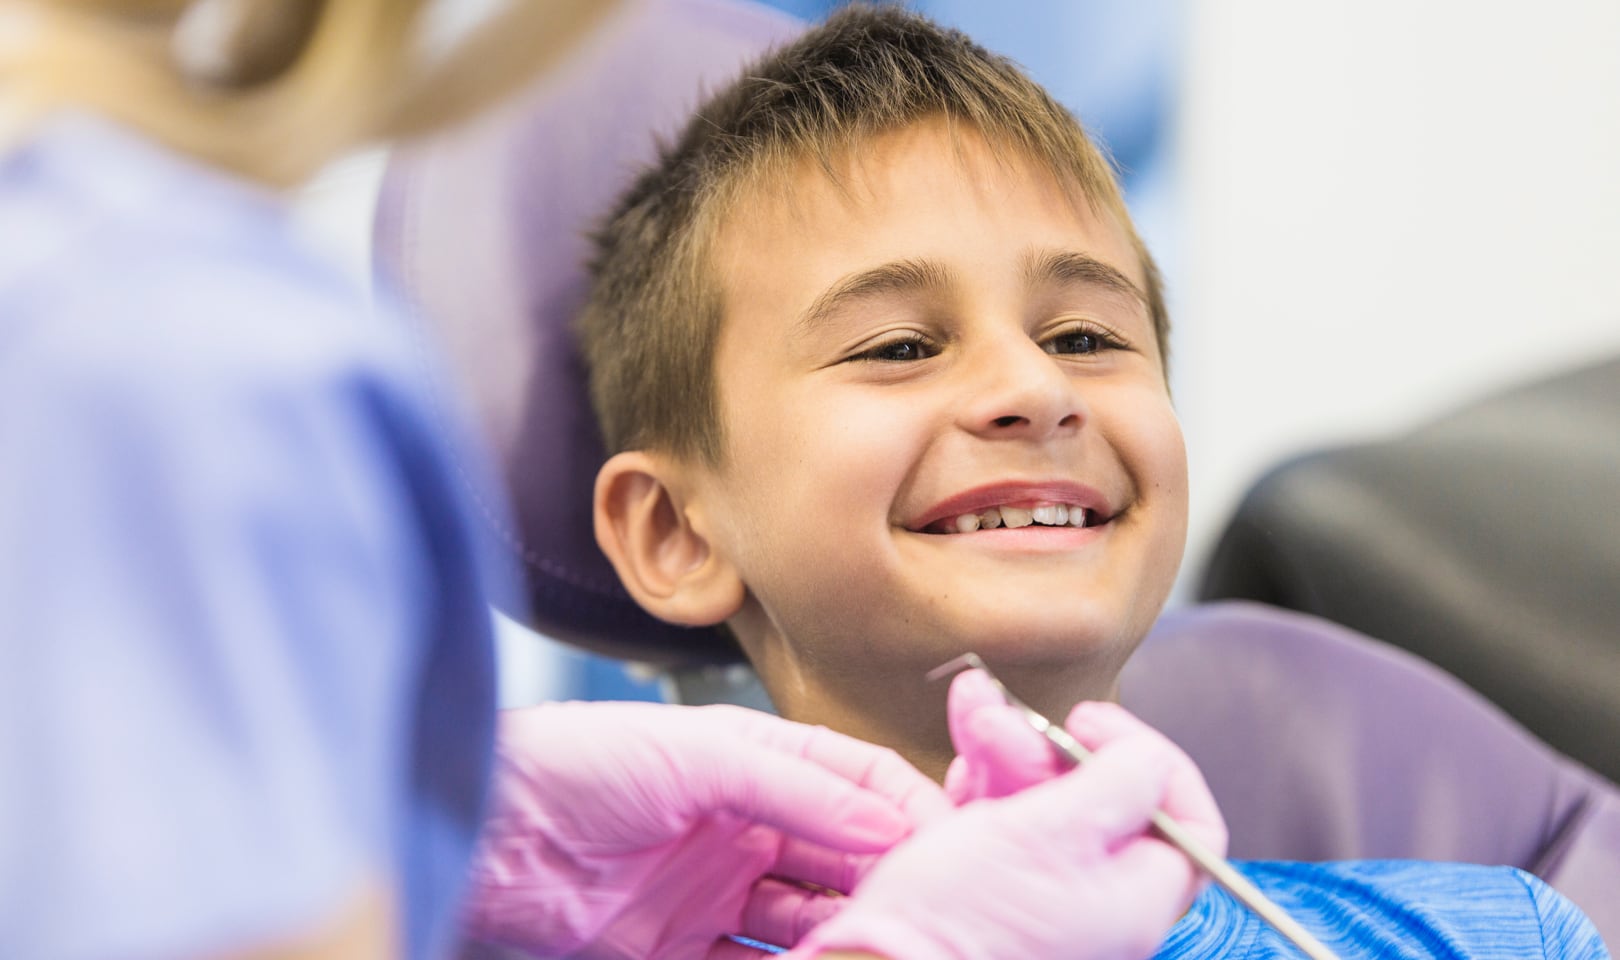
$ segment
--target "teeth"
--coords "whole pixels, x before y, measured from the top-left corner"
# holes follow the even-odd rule
[[[1033,521],[1033,511],[1013,506],[1002,506],[1000,510],[1001,518],[1004,525],[1009,528],[1020,528],[1030,525]]]
[[[1041,503],[1029,508],[1010,506],[992,507],[982,513],[961,514],[943,523],[946,532],[970,533],[980,530],[993,530],[1001,527],[1020,528],[1032,525],[1086,527],[1089,517],[1088,511],[1083,507],[1052,503]]]
[[[1048,503],[1035,506],[1032,512],[1034,522],[1049,526],[1058,526],[1068,524],[1068,509],[1065,505]]]

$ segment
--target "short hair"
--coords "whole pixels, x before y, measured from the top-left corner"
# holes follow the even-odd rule
[[[719,226],[747,186],[809,159],[836,181],[836,159],[864,141],[936,116],[970,127],[997,149],[1043,166],[1100,212],[1110,214],[1127,233],[1146,276],[1146,298],[1162,357],[1167,357],[1168,318],[1157,268],[1132,227],[1111,166],[1073,115],[1006,58],[992,54],[962,34],[895,7],[860,5],[843,9],[790,44],[769,53],[702,105],[673,143],[661,145],[657,162],[634,182],[596,234],[591,291],[577,326],[595,411],[608,450],[650,449],[719,466],[725,449],[713,365],[721,328],[721,291],[707,258]]]

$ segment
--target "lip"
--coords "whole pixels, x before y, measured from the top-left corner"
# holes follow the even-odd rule
[[[929,507],[914,517],[907,519],[903,525],[908,531],[921,532],[934,522],[971,513],[982,513],[990,508],[1010,503],[1050,502],[1081,506],[1105,522],[1113,517],[1114,511],[1102,494],[1093,488],[1068,481],[1056,480],[1030,482],[1016,481],[987,484],[958,493]]]

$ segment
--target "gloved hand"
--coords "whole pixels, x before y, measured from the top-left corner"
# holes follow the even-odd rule
[[[804,929],[836,908],[835,900],[771,878],[784,877],[847,892],[872,859],[922,824],[951,811],[942,790],[892,752],[827,730],[736,707],[687,707],[622,703],[561,703],[505,712],[500,720],[493,805],[474,864],[471,896],[462,932],[475,941],[513,947],[550,957],[631,958],[638,960],[744,956],[754,951],[717,938],[731,932],[772,943],[793,943]]]
[[[951,692],[951,729],[959,754],[947,779],[955,798],[967,804],[952,817],[925,826],[879,861],[837,914],[810,932],[789,957],[802,960],[830,951],[871,953],[896,960],[979,960],[1041,957],[1080,960],[1136,960],[1150,956],[1202,886],[1201,876],[1179,851],[1146,832],[1152,810],[1162,809],[1217,852],[1225,851],[1225,825],[1195,765],[1167,740],[1114,704],[1078,705],[1065,725],[1095,756],[1081,768],[1065,771],[1047,744],[1001,698],[982,671],[968,671],[954,681]]]

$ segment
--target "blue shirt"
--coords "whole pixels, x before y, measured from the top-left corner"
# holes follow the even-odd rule
[[[1600,960],[1609,956],[1594,927],[1577,908],[1538,879],[1515,868],[1411,861],[1351,861],[1326,863],[1252,862],[1235,864],[1245,876],[1342,958],[1430,959],[1443,958],[1566,958],[1570,960]],[[1301,957],[1299,951],[1227,893],[1211,885],[1170,932],[1154,960],[1258,960]]]
[[[1559,958],[1563,960],[1606,960],[1610,956],[1590,921],[1565,898],[1534,877],[1514,868],[1411,861],[1351,861],[1322,863],[1276,862],[1235,862],[1234,866],[1341,958],[1379,958],[1383,960],[1525,960],[1529,958]],[[1210,885],[1169,933],[1152,960],[1298,960],[1303,954],[1224,890]],[[737,936],[737,941],[776,954],[786,950]]]
[[[298,247],[274,199],[87,117],[60,116],[0,160],[0,957],[42,959],[199,956],[311,929],[351,903],[365,878],[390,882],[408,956],[442,953],[481,813],[493,733],[493,665],[486,598],[500,580],[468,501],[484,473],[456,444],[421,333]]]

